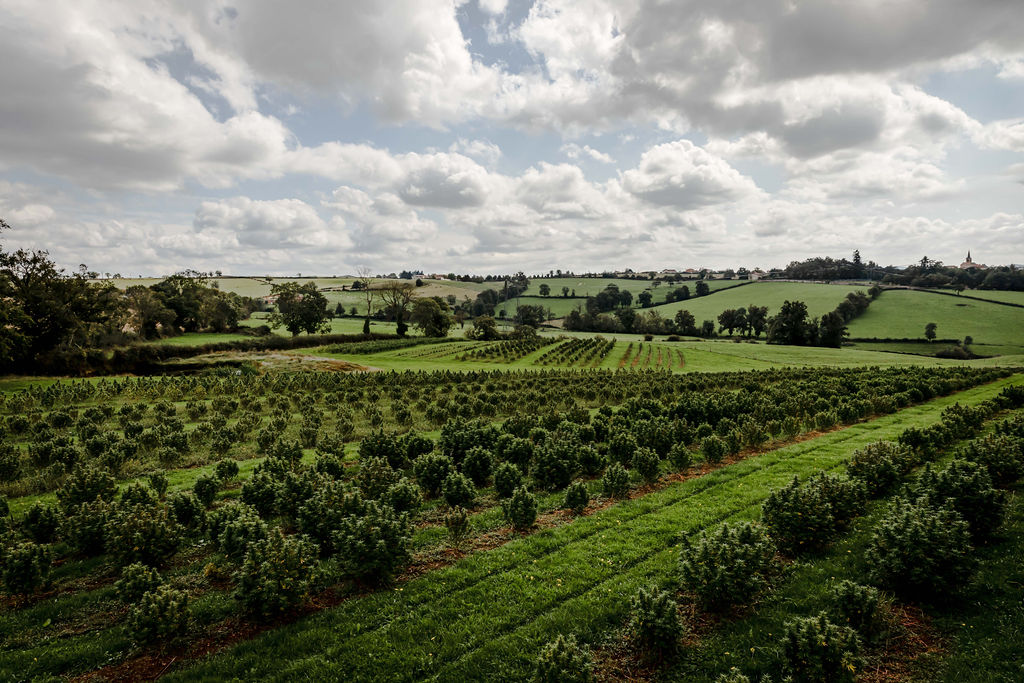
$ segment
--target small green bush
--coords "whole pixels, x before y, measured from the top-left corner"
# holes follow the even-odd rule
[[[193,484],[193,492],[197,499],[207,508],[213,503],[220,488],[220,480],[214,476],[208,475],[201,475]]]
[[[529,469],[534,453],[534,443],[528,439],[518,437],[511,434],[503,434],[497,438],[495,446],[495,453],[498,459],[506,461],[517,466],[521,471],[525,472]]]
[[[592,683],[594,680],[592,659],[588,648],[577,643],[575,636],[564,637],[561,633],[555,640],[548,643],[542,648],[535,665],[534,678],[535,683]]]
[[[973,571],[976,563],[970,541],[970,528],[958,513],[949,508],[936,509],[925,500],[911,501],[899,497],[893,503],[873,534],[865,553],[870,579],[910,597],[930,597],[948,595],[963,587]]]
[[[857,634],[849,627],[833,625],[823,613],[816,617],[800,618],[787,622],[781,644],[786,673],[793,677],[794,683],[814,683],[826,681],[837,683],[854,683],[858,674],[864,667],[865,661],[860,655],[860,644]]]
[[[536,497],[521,485],[516,489],[511,497],[502,503],[502,508],[505,519],[509,522],[516,531],[526,531],[536,523],[538,508]]]
[[[641,476],[647,483],[652,483],[659,478],[660,459],[655,451],[649,448],[643,447],[638,447],[633,455],[632,462],[632,466]]]
[[[117,492],[116,480],[107,470],[90,465],[76,467],[72,472],[63,486],[57,490],[56,495],[60,508],[66,515],[79,505],[93,502],[97,497],[109,502],[114,500]]]
[[[562,507],[569,510],[578,515],[583,513],[589,503],[590,499],[589,492],[586,485],[580,481],[576,481],[569,485],[566,490]]]
[[[684,472],[692,466],[693,462],[693,454],[685,443],[680,442],[674,444],[669,451],[669,459],[673,466],[677,471]]]
[[[491,475],[494,458],[490,451],[480,446],[475,446],[468,450],[462,463],[462,472],[471,479],[476,486],[483,487],[487,482]]]
[[[196,496],[191,492],[177,492],[167,497],[166,504],[173,517],[182,527],[186,532],[199,532],[204,529],[206,521],[206,509]]]
[[[253,507],[263,519],[267,519],[275,515],[276,509],[277,497],[280,484],[277,478],[267,470],[258,470],[242,485],[240,497],[243,502]]]
[[[386,493],[399,479],[400,475],[389,463],[384,457],[369,457],[360,461],[359,472],[356,478],[360,491],[365,499],[380,500]]]
[[[608,440],[608,455],[611,460],[625,466],[629,465],[638,446],[636,437],[631,432],[625,431],[615,431],[610,436]]]
[[[22,521],[22,529],[31,540],[37,543],[44,544],[54,542],[60,529],[62,517],[55,508],[37,501],[27,511]]]
[[[831,616],[841,625],[848,626],[858,633],[866,642],[872,642],[880,631],[881,619],[879,610],[881,595],[876,588],[859,584],[848,580],[843,580],[832,587],[828,594]]]
[[[92,502],[77,505],[69,515],[65,516],[61,535],[75,551],[86,556],[95,556],[103,554],[106,548],[106,535],[107,521],[110,515],[110,505],[101,499],[97,499]]]
[[[268,536],[269,532],[267,524],[260,518],[253,508],[244,505],[232,506],[233,514],[218,525],[219,529],[211,526],[210,532],[214,542],[214,547],[218,549],[227,557],[237,562],[243,560],[247,551],[252,544],[265,540]]]
[[[647,589],[641,588],[633,597],[630,604],[630,618],[629,627],[639,647],[643,652],[660,660],[675,653],[683,633],[683,625],[679,617],[676,603],[667,591],[661,591],[656,588]]]
[[[395,433],[381,430],[373,433],[364,438],[359,447],[358,452],[361,460],[375,457],[384,458],[393,469],[402,469],[408,465],[407,450]]]
[[[239,467],[237,462],[232,459],[224,459],[217,462],[215,469],[215,476],[222,482],[228,482],[233,480],[239,476]]]
[[[157,570],[142,563],[133,563],[123,568],[121,576],[114,586],[116,594],[121,601],[128,604],[140,601],[145,594],[155,590],[163,584],[163,580]]]
[[[26,595],[31,594],[48,585],[51,562],[51,556],[49,547],[31,542],[24,542],[17,545],[3,553],[2,577],[4,586],[7,592],[16,595]]]
[[[789,554],[818,551],[822,549],[845,528],[853,517],[863,513],[866,500],[866,491],[863,483],[858,480],[843,480],[823,473],[812,477],[802,485],[796,476],[787,487],[772,491],[762,506],[762,519],[768,531],[782,550]]]
[[[169,513],[167,506],[123,505],[115,505],[107,521],[106,536],[107,550],[122,567],[137,562],[153,566],[163,563],[178,550],[182,542],[182,529]]]
[[[475,502],[475,491],[469,479],[463,474],[456,472],[452,472],[445,480],[442,486],[442,493],[446,503],[451,507],[462,506],[460,507],[472,508]]]
[[[523,482],[523,477],[518,467],[511,463],[506,462],[499,465],[494,473],[494,484],[497,496],[502,499],[509,498],[512,494]]]
[[[704,530],[694,542],[684,536],[679,565],[681,588],[694,594],[700,603],[710,610],[719,610],[749,602],[765,587],[774,568],[775,547],[764,528],[750,523],[723,524],[713,531]]]
[[[439,496],[443,484],[449,476],[455,469],[452,460],[448,456],[437,454],[429,453],[419,457],[414,463],[413,470],[419,484],[427,496],[434,497]]]
[[[623,498],[628,494],[629,488],[629,474],[619,462],[612,462],[607,468],[601,480],[602,488],[605,495],[611,497]]]
[[[157,471],[147,474],[147,480],[149,485],[153,492],[161,499],[165,498],[169,483],[165,473],[161,471]]]
[[[548,490],[560,490],[565,488],[571,481],[578,467],[576,456],[576,450],[580,444],[569,440],[559,441],[551,438],[535,451],[532,473],[535,480],[540,488]]]
[[[421,503],[421,497],[419,487],[406,477],[402,477],[398,481],[391,485],[382,499],[385,502],[397,512],[410,512],[416,509]]]
[[[1004,493],[993,488],[988,470],[980,464],[954,458],[946,469],[936,473],[929,465],[914,484],[914,495],[925,498],[932,507],[950,506],[969,524],[973,541],[983,542],[989,539],[1005,518],[1007,498]]]
[[[305,601],[315,580],[318,550],[314,544],[302,538],[287,537],[276,527],[265,538],[250,545],[237,575],[236,597],[247,611],[265,618],[271,618],[299,605]]]
[[[726,453],[727,447],[726,443],[719,437],[714,434],[703,439],[701,443],[701,451],[704,458],[707,463],[714,464],[720,463],[723,459]]]
[[[908,467],[908,454],[901,446],[890,442],[877,442],[855,452],[847,465],[848,477],[864,482],[869,498],[882,498],[895,490]]]
[[[135,641],[141,643],[150,643],[171,639],[184,633],[187,629],[190,616],[189,601],[187,594],[163,584],[152,591],[145,593],[130,610],[127,621],[127,628]]]
[[[467,509],[460,507],[453,507],[445,514],[444,523],[447,533],[447,542],[450,547],[456,549],[461,549],[465,543],[471,531],[471,521]]]
[[[397,569],[408,561],[411,530],[407,515],[395,512],[391,507],[371,501],[361,514],[347,516],[341,519],[339,527],[334,533],[333,541],[340,567],[348,575],[374,583],[385,583],[390,581]]]

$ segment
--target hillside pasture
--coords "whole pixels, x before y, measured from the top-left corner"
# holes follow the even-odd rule
[[[820,316],[832,310],[851,292],[864,289],[855,286],[808,283],[774,282],[762,282],[758,281],[745,286],[733,288],[706,296],[654,307],[663,317],[672,318],[679,310],[688,310],[696,319],[698,326],[704,320],[717,321],[718,314],[727,309],[745,308],[751,305],[767,306],[769,316],[776,314],[786,300],[798,300],[806,303],[809,316]]]

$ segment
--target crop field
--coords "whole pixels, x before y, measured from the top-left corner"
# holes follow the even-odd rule
[[[938,338],[962,339],[970,335],[976,343],[1019,347],[1023,352],[1024,309],[1006,306],[975,300],[908,290],[891,290],[883,293],[864,314],[851,322],[849,326],[850,337],[895,338],[924,338],[925,325],[936,322]]]
[[[716,293],[711,296],[694,299],[654,307],[664,317],[673,317],[678,310],[688,310],[695,316],[698,326],[702,320],[717,320],[717,316],[725,309],[745,308],[750,305],[767,306],[769,316],[776,314],[785,300],[798,300],[806,303],[809,316],[820,316],[832,310],[851,292],[865,289],[846,285],[834,285],[807,283],[773,282],[758,282]]]
[[[32,558],[28,573],[5,575],[10,593],[0,620],[0,676],[22,678],[58,676],[145,677],[163,673],[182,680],[221,678],[327,678],[340,671],[357,680],[527,678],[542,644],[569,631],[594,646],[616,633],[637,587],[671,577],[679,534],[692,535],[724,520],[753,519],[768,493],[796,476],[837,468],[858,448],[912,427],[934,424],[951,404],[977,405],[1024,381],[1007,371],[958,368],[829,369],[697,374],[644,370],[673,363],[672,344],[633,346],[626,359],[644,358],[629,372],[587,369],[614,359],[619,345],[595,338],[562,341],[413,343],[391,354],[480,354],[484,358],[554,359],[580,369],[451,373],[285,373],[61,382],[2,393],[2,484],[15,526],[3,536],[11,557]],[[586,493],[581,517],[562,509],[569,484]],[[452,541],[451,510],[465,508],[468,525],[459,542]],[[534,517],[521,525],[508,503],[531,499]]]

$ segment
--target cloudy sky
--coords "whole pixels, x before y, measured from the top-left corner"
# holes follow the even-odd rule
[[[62,266],[156,276],[187,267],[239,274],[350,273],[363,264],[380,273],[408,268],[479,273],[560,269],[774,266],[812,255],[848,256],[854,249],[880,263],[906,264],[923,256],[959,264],[967,250],[986,263],[1024,262],[1024,2],[1013,0],[414,0],[348,1],[0,0],[0,214],[14,229],[0,236],[4,247],[46,248]]]

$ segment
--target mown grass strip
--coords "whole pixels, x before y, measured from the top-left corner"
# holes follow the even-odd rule
[[[854,449],[881,438],[891,438],[910,425],[924,426],[938,420],[941,409],[956,402],[975,403],[994,396],[1005,385],[1024,381],[1019,375],[940,399],[732,465],[715,472],[612,507],[563,527],[544,531],[476,556],[395,589],[358,599],[270,633],[171,677],[180,679],[250,676],[279,680],[343,673],[350,679],[414,680],[436,675],[439,680],[471,679],[486,671],[489,678],[521,677],[540,645],[557,632],[556,624],[570,624],[588,640],[620,617],[633,586],[670,573],[679,534],[692,533],[731,516],[753,515],[768,492],[794,476],[838,466]]]

